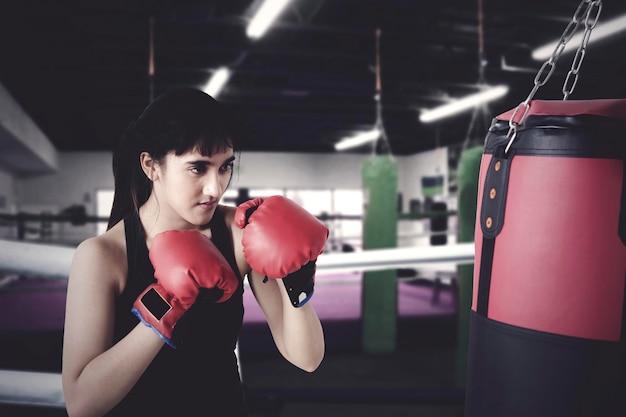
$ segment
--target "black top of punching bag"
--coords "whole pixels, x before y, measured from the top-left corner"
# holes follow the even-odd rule
[[[525,119],[517,127],[516,137],[511,146],[511,151],[518,155],[538,155],[622,159],[626,153],[626,99],[597,99],[595,100],[576,100],[572,101],[558,100],[551,101],[541,100],[531,100]],[[485,153],[492,153],[497,147],[508,144],[509,121],[516,110],[512,109],[494,117],[485,141]],[[519,123],[525,109],[521,107],[515,114],[515,122]]]

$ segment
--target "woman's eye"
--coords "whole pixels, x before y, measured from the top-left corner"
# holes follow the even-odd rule
[[[204,173],[206,170],[206,168],[202,166],[193,166],[195,167],[191,167],[190,170],[192,173],[199,174]]]
[[[231,171],[234,165],[231,161],[230,163],[226,164],[221,167],[221,171],[226,172]]]

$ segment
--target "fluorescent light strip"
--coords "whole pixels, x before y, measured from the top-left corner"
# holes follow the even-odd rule
[[[626,14],[601,24],[599,22],[592,31],[588,43],[591,43],[610,36],[622,31],[626,30]],[[537,48],[532,53],[532,58],[536,60],[544,60],[550,57],[558,44],[559,41],[554,41]],[[580,32],[572,37],[563,49],[562,53],[578,48],[582,40],[583,32]]]
[[[500,85],[498,86],[488,87],[487,89],[460,99],[455,100],[441,106],[431,109],[422,111],[419,116],[419,120],[424,123],[429,123],[464,111],[472,108],[476,106],[499,98],[507,94],[509,87],[505,85]]]
[[[284,9],[291,0],[266,0],[260,7],[257,13],[252,19],[247,28],[246,33],[249,38],[257,39],[264,35],[264,34],[278,16]]]
[[[217,97],[224,86],[230,77],[231,73],[230,69],[226,67],[222,67],[215,71],[213,75],[207,83],[203,88],[203,91],[215,98]]]
[[[343,150],[356,147],[362,145],[366,143],[376,141],[380,136],[381,132],[377,127],[375,129],[357,134],[354,136],[343,139],[339,142],[335,144],[335,150]]]

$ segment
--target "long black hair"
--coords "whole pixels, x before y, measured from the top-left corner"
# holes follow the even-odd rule
[[[107,229],[111,228],[132,210],[137,211],[147,200],[152,190],[152,183],[145,175],[140,165],[140,154],[147,151],[155,161],[159,162],[170,152],[180,155],[196,148],[204,155],[210,156],[215,152],[221,152],[229,148],[236,150],[235,141],[240,131],[232,113],[226,106],[200,90],[186,88],[169,91],[156,98],[148,105],[138,119],[130,123],[124,132],[117,148],[113,155],[114,195],[113,203]]]

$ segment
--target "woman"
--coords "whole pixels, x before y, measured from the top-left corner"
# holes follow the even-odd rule
[[[281,279],[270,279],[251,269],[245,256],[242,241],[246,229],[234,224],[236,209],[218,204],[231,180],[235,158],[235,123],[220,104],[200,90],[184,89],[167,93],[156,99],[126,131],[114,156],[115,195],[107,232],[85,240],[77,247],[70,272],[67,296],[62,376],[65,401],[69,417],[85,416],[158,415],[246,416],[247,411],[234,350],[243,319],[243,277],[247,276],[254,295],[266,317],[277,348],[288,361],[305,371],[312,372],[319,366],[324,354],[323,330],[311,302],[294,309]],[[230,267],[228,298],[198,296],[197,301],[186,304],[177,323],[167,329],[158,329],[143,318],[150,314],[140,307],[143,295],[150,288],[173,287],[164,280],[154,281],[165,267],[156,263],[168,250],[152,248],[155,237],[175,233],[171,231],[187,231],[219,249],[216,256]],[[194,296],[205,293],[196,289],[210,284],[185,284],[194,288]],[[194,256],[194,262],[203,262],[204,256]],[[185,256],[175,256],[174,263]]]

